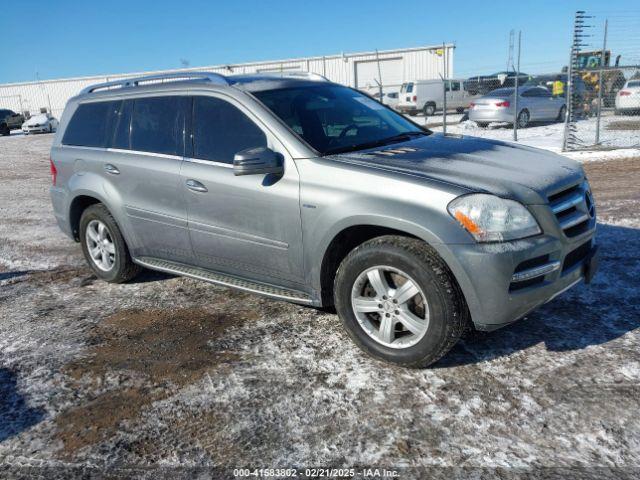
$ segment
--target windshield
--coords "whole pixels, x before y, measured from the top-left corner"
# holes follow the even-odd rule
[[[427,135],[428,133],[393,111],[367,96],[349,88],[337,85],[314,85],[253,92],[255,96],[311,146],[323,155],[370,148],[408,139],[414,135]]]
[[[627,87],[640,87],[640,80],[636,81],[630,81],[627,83]]]

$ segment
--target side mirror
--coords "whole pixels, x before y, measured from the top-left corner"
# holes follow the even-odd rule
[[[281,155],[266,147],[259,147],[242,150],[234,155],[233,165],[234,175],[239,176],[243,175],[264,174],[282,174],[284,171],[282,159]]]

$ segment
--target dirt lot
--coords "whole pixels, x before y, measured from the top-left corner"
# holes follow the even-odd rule
[[[0,138],[0,475],[17,476],[46,468],[51,476],[65,477],[71,469],[114,468],[122,474],[196,476],[180,468],[206,467],[200,478],[227,478],[234,468],[333,466],[366,467],[406,467],[401,478],[423,478],[425,466],[432,475],[452,476],[444,467],[479,468],[478,473],[499,473],[504,478],[532,471],[552,473],[563,467],[581,468],[582,475],[628,477],[640,473],[640,159],[587,163],[586,167],[600,212],[599,238],[603,255],[600,274],[591,286],[578,286],[511,327],[463,341],[435,367],[420,371],[399,369],[372,360],[355,348],[333,315],[193,281],[149,272],[133,284],[111,285],[97,281],[83,261],[79,246],[58,232],[50,209],[48,151],[52,136]]]

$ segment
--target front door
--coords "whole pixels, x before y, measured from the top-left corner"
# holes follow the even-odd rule
[[[182,184],[188,211],[189,231],[196,264],[203,267],[262,281],[294,286],[303,281],[302,250],[302,236],[299,201],[299,178],[295,164],[278,140],[244,107],[230,98],[204,95],[193,97],[190,150],[182,168]],[[270,147],[283,156],[284,173],[281,177],[269,174],[234,176],[233,161],[234,154],[249,147]]]

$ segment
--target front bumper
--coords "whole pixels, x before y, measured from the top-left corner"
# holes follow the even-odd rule
[[[36,133],[48,133],[49,131],[49,127],[47,126],[41,126],[37,127],[22,127],[22,129],[23,133],[27,134]]]
[[[517,320],[581,281],[590,282],[598,268],[598,250],[595,239],[596,225],[595,208],[591,209],[588,219],[578,226],[569,226],[573,209],[582,207],[573,205],[563,213],[554,213],[549,205],[529,205],[530,209],[540,224],[544,234],[526,239],[511,242],[488,244],[465,244],[447,245],[449,259],[445,258],[457,279],[464,294],[474,323],[478,330],[494,330]],[[585,181],[582,186],[576,186],[572,195],[591,195]],[[557,203],[558,208],[562,208],[567,201]]]
[[[419,113],[419,111],[416,105],[402,105],[398,104],[400,105],[396,105],[395,109],[401,113],[410,115],[414,115],[418,113]]]

